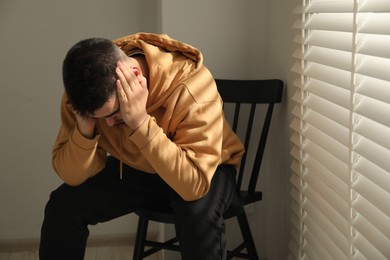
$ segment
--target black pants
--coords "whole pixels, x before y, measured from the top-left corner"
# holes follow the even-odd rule
[[[177,235],[180,243],[182,260],[195,259],[226,259],[226,251],[225,228],[222,214],[230,204],[235,193],[235,168],[225,165],[219,166],[213,178],[210,190],[206,196],[198,200],[189,202],[184,200],[175,192],[156,174],[147,174],[126,166],[123,169],[123,178],[119,180],[119,161],[109,156],[105,169],[98,174],[81,185],[76,187],[72,187],[64,184],[51,193],[50,199],[46,206],[44,219],[41,232],[40,250],[39,254],[41,260],[65,259],[80,260],[84,257],[87,239],[89,234],[88,225],[93,225],[113,219],[135,211],[150,203],[169,203],[174,210],[176,221],[175,226]]]

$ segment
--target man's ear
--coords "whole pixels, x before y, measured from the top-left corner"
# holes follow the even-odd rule
[[[143,76],[142,73],[141,69],[140,68],[136,66],[132,66],[131,69],[137,78],[141,78]]]
[[[131,66],[131,69],[136,76],[137,76],[141,73],[140,69],[136,66]]]

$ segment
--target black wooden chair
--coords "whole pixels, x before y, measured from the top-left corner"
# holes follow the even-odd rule
[[[245,167],[248,153],[244,154],[237,176],[237,191],[241,201],[227,210],[224,215],[225,219],[236,217],[240,227],[243,239],[242,243],[232,250],[228,250],[227,259],[238,257],[248,259],[258,259],[258,255],[244,208],[244,206],[262,200],[262,191],[256,191],[256,187],[271,121],[273,111],[274,103],[280,103],[282,99],[283,87],[283,82],[277,79],[263,80],[217,80],[216,81],[218,89],[225,105],[225,109],[229,106],[228,103],[233,103],[235,107],[231,126],[236,133],[238,128],[242,128],[240,117],[242,114],[246,114],[247,120],[242,140],[247,152],[250,142],[253,146],[252,136],[257,136],[258,143],[256,153],[253,160],[253,165]],[[139,217],[133,259],[136,260],[142,259],[162,249],[179,251],[178,239],[174,238],[164,242],[150,241],[146,239],[148,225],[149,221],[174,224],[174,217],[170,208],[161,209],[157,204],[155,209],[146,209],[135,212]],[[247,113],[242,113],[243,103],[250,107],[249,118]],[[254,125],[258,125],[259,118],[264,118],[263,122],[258,129],[254,129]],[[264,112],[264,117],[256,117],[259,110]],[[267,106],[261,109],[256,109],[257,105]],[[243,188],[243,180],[249,184]],[[250,175],[244,178],[244,172]],[[251,167],[248,171],[247,167]]]

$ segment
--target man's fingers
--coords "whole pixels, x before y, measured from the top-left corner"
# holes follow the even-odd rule
[[[127,67],[127,66],[124,62],[118,61],[117,73],[120,80],[121,80],[122,86],[125,91],[129,90],[130,91],[134,91],[134,89],[132,89],[138,85],[136,84],[139,84],[138,80],[136,76],[130,67]]]
[[[127,100],[127,95],[123,88],[121,81],[118,79],[116,83],[118,84],[116,84],[117,86],[117,92],[118,96],[120,99],[121,100]]]

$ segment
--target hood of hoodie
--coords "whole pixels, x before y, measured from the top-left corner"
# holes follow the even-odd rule
[[[164,34],[161,35],[148,33],[139,33],[133,35],[127,36],[114,40],[118,47],[120,48],[128,55],[141,50],[144,54],[149,68],[149,77],[148,79],[149,95],[147,103],[147,111],[150,113],[164,104],[166,100],[180,85],[185,84],[185,81],[198,73],[203,65],[203,58],[201,52],[192,46],[175,40]]]

